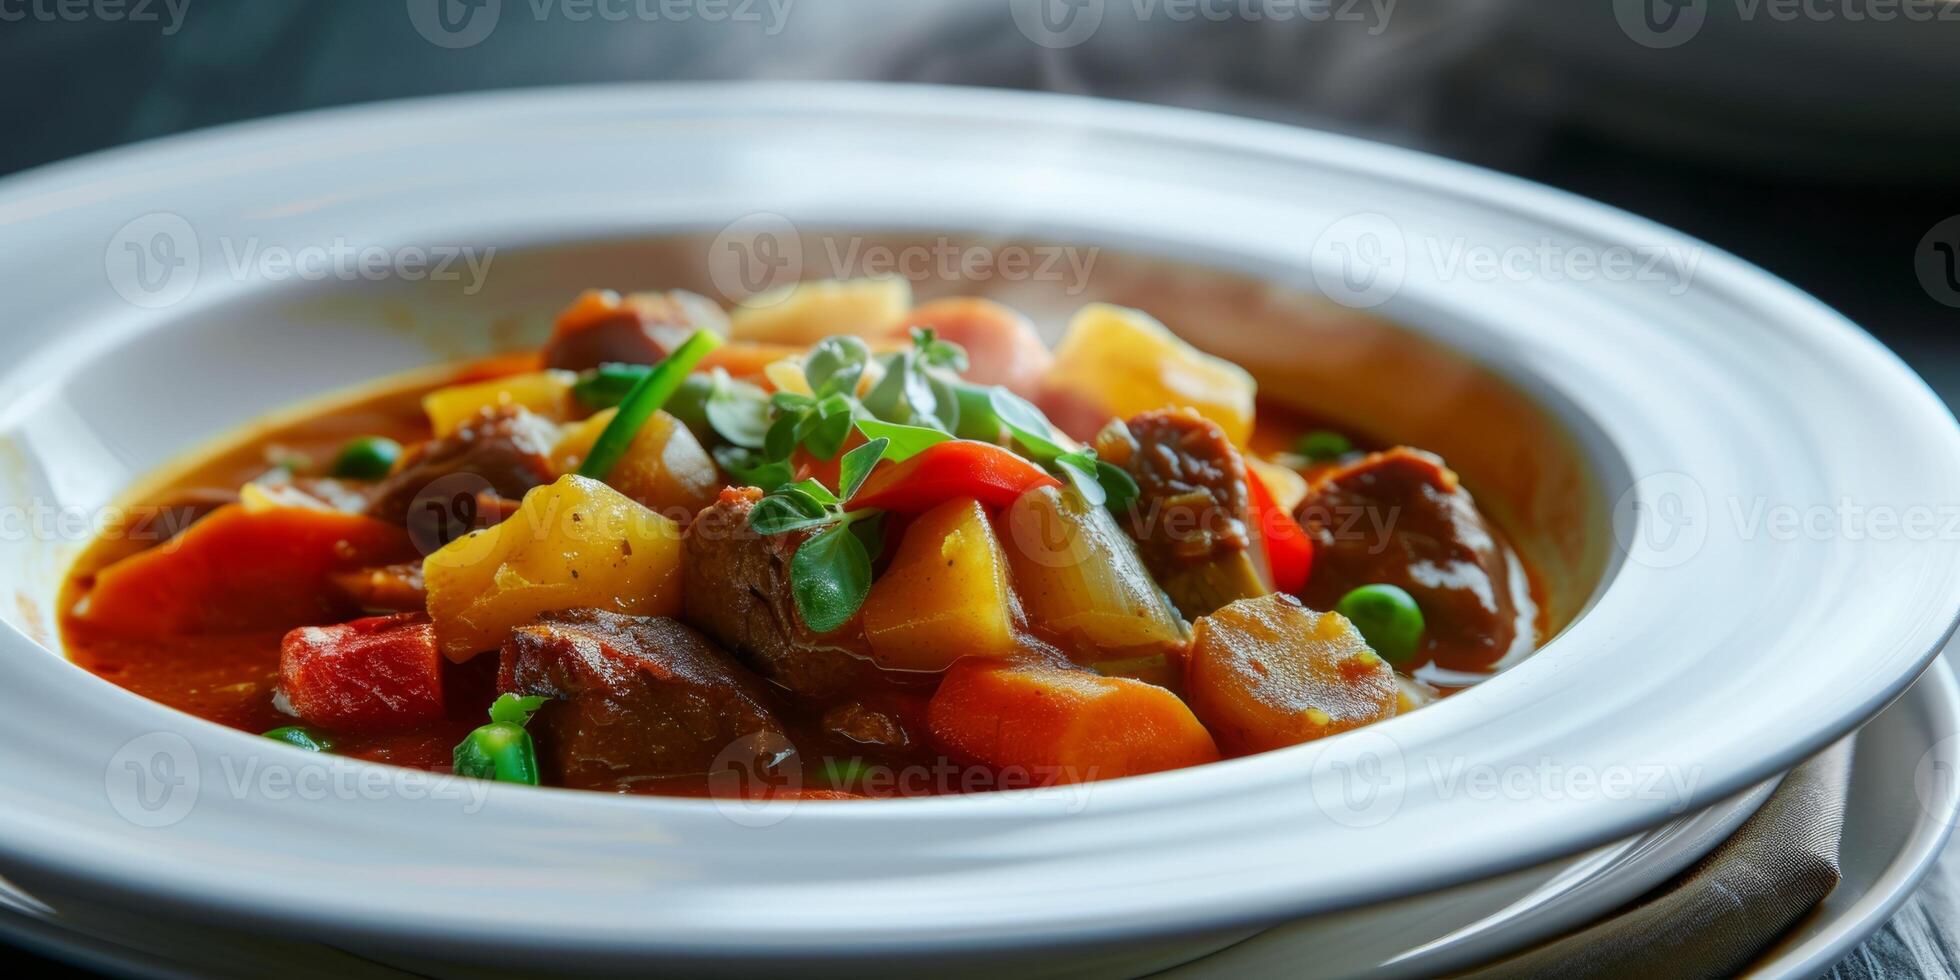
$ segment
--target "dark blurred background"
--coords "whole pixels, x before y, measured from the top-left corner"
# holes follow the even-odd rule
[[[1833,304],[1907,358],[1952,404],[1960,403],[1960,269],[1960,3],[1942,0],[596,0],[0,0],[0,174],[120,144],[259,116],[384,99],[510,87],[638,80],[763,79],[877,79],[1041,89],[1192,106],[1356,133],[1493,167],[1596,198],[1680,228],[1768,268]]]
[[[0,0],[0,174],[140,139],[266,115],[374,100],[518,86],[672,79],[884,79],[1054,90],[1195,106],[1352,132],[1483,164],[1603,200],[1686,230],[1797,282],[1883,338],[1953,402],[1960,398],[1960,274],[1950,267],[1959,236],[1960,182],[1960,3],[1932,0],[1020,0]]]

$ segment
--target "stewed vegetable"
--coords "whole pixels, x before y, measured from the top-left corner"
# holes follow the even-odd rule
[[[915,305],[904,280],[800,283],[723,310],[695,293],[581,293],[539,352],[460,366],[443,383],[411,382],[227,449],[169,490],[204,502],[151,541],[105,535],[73,574],[63,634],[80,663],[149,696],[294,747],[513,783],[617,792],[827,800],[1009,789],[1153,773],[1327,737],[1411,710],[1537,636],[1529,575],[1442,459],[1409,447],[1359,445],[1339,427],[1262,409],[1249,371],[1196,349],[1142,311],[1093,302],[1070,319],[1052,355],[1033,320],[991,299],[949,296]]]

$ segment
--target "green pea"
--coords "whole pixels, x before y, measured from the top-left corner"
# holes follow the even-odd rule
[[[1420,647],[1425,629],[1425,621],[1420,607],[1409,593],[1394,585],[1377,583],[1359,587],[1345,594],[1336,605],[1336,611],[1352,622],[1375,652],[1394,665],[1405,665]]]
[[[393,440],[382,437],[369,436],[352,440],[344,446],[334,460],[331,471],[333,478],[375,480],[387,476],[401,456],[402,446]]]
[[[332,738],[304,727],[296,726],[287,726],[264,732],[262,736],[310,751],[319,752],[331,752],[336,742]]]
[[[1314,430],[1303,435],[1298,441],[1296,448],[1299,454],[1315,461],[1325,461],[1335,459],[1354,450],[1352,442],[1343,434],[1329,430]]]
[[[538,763],[532,738],[521,725],[508,722],[493,722],[476,729],[454,748],[452,769],[459,775],[491,780],[532,785],[539,785]]]

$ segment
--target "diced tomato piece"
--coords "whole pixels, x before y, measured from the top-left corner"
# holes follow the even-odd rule
[[[848,504],[849,509],[876,508],[915,516],[949,500],[971,496],[992,509],[1010,505],[1025,492],[1042,486],[1061,486],[1060,482],[1026,459],[999,446],[970,440],[940,442],[897,464],[884,464],[874,471]]]
[[[1311,570],[1314,554],[1313,542],[1299,523],[1288,513],[1278,507],[1268,486],[1256,473],[1247,474],[1251,500],[1250,516],[1266,548],[1275,591],[1296,596],[1305,585]]]
[[[334,626],[298,628],[284,638],[280,660],[280,688],[291,707],[306,722],[339,732],[358,733],[401,730],[444,718],[441,657],[432,623],[419,613],[363,619]]]

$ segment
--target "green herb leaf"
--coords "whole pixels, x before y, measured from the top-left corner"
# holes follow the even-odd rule
[[[769,536],[833,523],[839,518],[826,508],[812,503],[804,495],[791,493],[778,493],[765,496],[751,508],[748,520],[749,527],[759,534]]]
[[[866,509],[854,512],[847,517],[849,530],[857,536],[867,555],[874,560],[884,552],[883,522],[883,511]]]
[[[1098,481],[1107,495],[1105,506],[1119,515],[1127,511],[1140,494],[1140,488],[1132,476],[1124,469],[1110,462],[1098,459],[1096,465]]]
[[[499,696],[489,708],[489,715],[493,722],[511,724],[522,727],[528,723],[534,713],[544,705],[548,699],[542,696],[520,696],[510,693],[506,693]]]
[[[840,498],[818,480],[806,479],[783,487],[783,492],[803,495],[821,506],[831,506],[841,503]]]
[[[991,406],[991,387],[972,384],[965,382],[952,382],[950,386],[959,411],[957,424],[953,433],[960,438],[995,443],[1000,443],[1003,426],[1000,419]]]
[[[1055,440],[1055,430],[1044,414],[1028,401],[1002,387],[993,387],[989,393],[989,402],[994,414],[1011,432],[1031,460],[1045,467],[1069,450]]]
[[[841,627],[856,615],[869,591],[872,577],[871,564],[863,542],[845,526],[833,526],[802,543],[792,557],[790,571],[792,593],[799,613],[808,627],[818,633],[829,633]]]
[[[794,475],[787,460],[767,460],[753,450],[735,446],[717,446],[712,453],[718,465],[741,485],[756,486],[767,492],[774,491],[790,481]]]
[[[853,426],[853,417],[847,409],[829,415],[808,417],[816,420],[802,440],[804,447],[815,457],[822,460],[829,460],[836,457]]]
[[[953,437],[938,429],[897,424],[873,419],[859,419],[856,427],[868,438],[887,442],[882,458],[895,462],[902,461],[932,445],[949,440]]]
[[[1070,452],[1058,456],[1053,460],[1056,467],[1091,507],[1102,507],[1107,501],[1108,497],[1098,478],[1097,461],[1092,454],[1081,452]]]
[[[729,378],[725,370],[717,367],[713,372],[710,391],[703,408],[706,420],[717,434],[731,444],[752,449],[762,449],[771,426],[769,397],[760,387]]]
[[[770,403],[775,409],[785,412],[804,412],[814,407],[817,403],[815,398],[795,392],[777,391],[770,396]]]
[[[969,363],[965,349],[956,343],[938,339],[932,327],[913,327],[910,332],[915,346],[925,364],[950,370],[956,373],[962,373],[968,369]]]
[[[843,500],[848,500],[856,493],[877,463],[882,458],[890,440],[882,437],[873,439],[845,454],[840,464],[840,471],[838,496]]]
[[[792,411],[785,410],[777,418],[765,435],[763,450],[766,457],[773,460],[786,460],[794,451],[798,441],[797,432],[805,416]]]
[[[871,359],[871,352],[863,340],[855,336],[841,335],[826,338],[817,343],[804,359],[803,370],[809,385],[819,398],[836,394],[853,395]]]
[[[699,361],[721,343],[720,338],[710,331],[696,330],[685,342],[637,383],[621,403],[615,416],[600,435],[579,470],[580,475],[602,481],[624,455],[643,426],[678,389]]]

